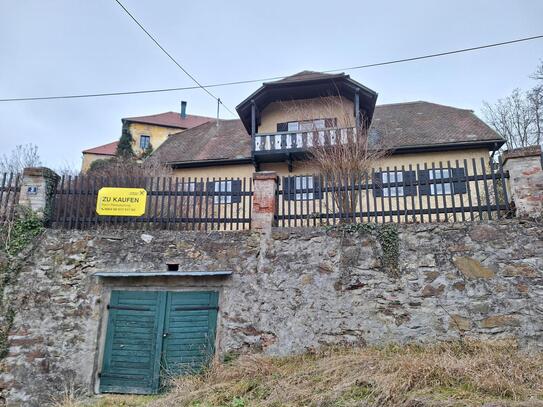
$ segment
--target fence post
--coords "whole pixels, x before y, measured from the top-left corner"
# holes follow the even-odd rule
[[[55,191],[60,177],[53,171],[48,168],[42,167],[28,167],[23,170],[20,195],[19,198],[19,205],[27,207],[31,209],[41,217],[46,225],[48,224],[52,215]]]
[[[276,221],[275,216],[277,212],[277,198],[276,196],[278,184],[278,177],[275,171],[264,171],[262,172],[258,172],[253,174],[254,189],[252,205],[251,224],[251,228],[263,232],[269,232],[273,226],[276,226]]]
[[[537,145],[528,147],[514,149],[505,151],[503,160],[504,169],[509,171],[509,187],[511,199],[514,201],[517,215],[519,217],[539,218],[543,216],[543,160],[541,146]]]

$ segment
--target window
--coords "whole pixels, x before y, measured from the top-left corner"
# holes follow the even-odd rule
[[[465,170],[464,168],[439,168],[435,169],[419,170],[418,174],[419,186],[419,193],[422,195],[436,195],[459,194],[466,193],[467,187],[467,180]]]
[[[391,183],[403,183],[403,172],[399,171],[395,172],[388,172],[382,173],[382,181],[383,185]],[[392,196],[390,197],[400,196],[404,196],[404,186],[395,186],[393,187],[383,187],[383,196],[385,197]]]
[[[415,195],[417,194],[417,188],[414,184],[416,178],[415,171],[396,171],[375,172],[374,175],[372,185],[373,194],[377,197],[399,197]]]
[[[150,136],[144,135],[140,135],[140,147],[142,150],[146,150],[150,145]]]
[[[310,200],[322,198],[322,192],[319,186],[320,185],[317,179],[312,176],[295,176],[283,178],[283,180],[285,199],[290,200]]]
[[[232,181],[219,181],[214,183],[214,189],[216,193],[220,193],[220,195],[214,197],[214,203],[216,204],[227,203],[231,203],[232,199],[232,194],[231,196],[232,188]]]
[[[306,132],[316,130],[320,130],[333,127],[336,127],[337,120],[335,119],[318,119],[298,121],[293,121],[286,123],[277,123],[277,132]]]
[[[313,191],[313,177],[301,176],[299,177],[295,177],[295,187],[296,191],[303,190],[301,191],[309,190]],[[314,196],[313,192],[295,192],[295,200],[312,200]]]
[[[299,129],[299,122],[290,122],[286,124],[288,125],[287,130],[290,131],[298,131]]]
[[[440,183],[430,184],[430,195],[437,195],[450,194],[452,189],[452,183],[443,181]],[[446,180],[450,179],[452,175],[450,169],[440,169],[436,170],[429,170],[429,180]]]
[[[214,204],[224,204],[237,203],[241,202],[241,180],[225,180],[223,181],[216,181],[207,183],[207,189],[208,195],[212,195]]]
[[[184,182],[178,185],[178,189],[179,191],[188,192],[198,192],[202,191],[203,187],[203,186],[202,182],[192,181],[188,182]]]

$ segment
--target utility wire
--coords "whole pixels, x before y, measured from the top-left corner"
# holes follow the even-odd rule
[[[219,103],[223,105],[233,116],[234,114],[221,100],[212,93],[204,86],[192,75],[169,53],[154,37],[130,12],[119,0],[114,0],[143,31],[169,58],[172,61],[194,82],[203,90],[207,93]]]
[[[201,85],[197,82],[198,86],[193,86],[170,88],[164,88],[147,90],[127,91],[68,95],[50,96],[34,97],[6,98],[0,99],[0,102],[33,101],[42,100],[69,99],[116,96],[127,95],[156,93],[198,89],[203,88],[207,91],[207,88],[247,84],[281,79],[286,76],[277,76],[272,77],[226,82],[205,85]],[[326,73],[330,73],[363,69],[373,67],[396,64],[432,58],[495,47],[539,39],[543,38],[543,35],[528,37],[502,42],[455,50],[412,57],[349,67],[326,70],[321,72]],[[304,75],[299,75],[300,80],[303,80]]]

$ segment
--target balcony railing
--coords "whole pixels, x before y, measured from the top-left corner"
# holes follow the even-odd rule
[[[275,152],[279,153],[307,151],[309,149],[319,146],[330,146],[349,143],[350,138],[356,135],[356,128],[336,128],[307,131],[264,133],[255,134],[253,141],[253,151],[256,153],[266,153]]]

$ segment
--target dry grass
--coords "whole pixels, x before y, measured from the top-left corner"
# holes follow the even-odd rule
[[[522,353],[510,342],[483,343],[479,342],[465,342],[420,346],[414,345],[379,348],[333,349],[299,356],[278,358],[259,355],[245,355],[228,364],[217,364],[201,375],[178,378],[173,381],[171,391],[163,397],[149,403],[154,407],[189,406],[229,406],[233,407],[258,406],[423,406],[445,405],[473,406],[491,402],[495,405],[515,405],[528,401],[530,406],[543,405],[543,355]]]

